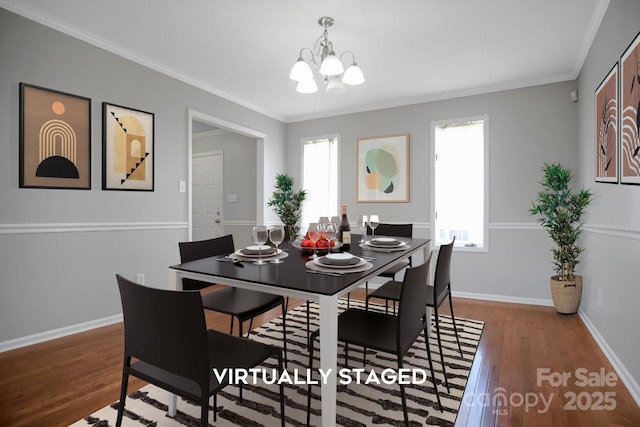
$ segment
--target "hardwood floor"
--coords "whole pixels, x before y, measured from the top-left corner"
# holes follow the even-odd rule
[[[578,316],[557,315],[553,308],[462,299],[454,299],[455,316],[485,321],[485,326],[456,426],[640,426],[640,409],[619,378],[609,378],[609,385],[599,386],[601,371],[610,375],[614,371]],[[117,324],[0,354],[0,426],[66,426],[118,399],[120,386],[123,343],[123,325]],[[210,328],[228,331],[229,324],[228,316],[207,312],[207,323]],[[254,321],[254,327],[279,315],[279,310],[274,310]],[[129,384],[129,393],[145,384],[132,378]],[[563,374],[568,377],[564,384],[550,381]],[[300,305],[303,301],[291,300],[290,306]],[[351,297],[362,298],[363,292],[357,291]],[[585,375],[591,378],[589,384],[582,384]],[[538,369],[548,369],[544,379]],[[504,396],[503,405],[498,405],[500,396]]]

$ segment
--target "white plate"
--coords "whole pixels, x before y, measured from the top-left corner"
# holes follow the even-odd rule
[[[403,242],[399,240],[394,238],[384,237],[380,237],[378,238],[374,238],[368,241],[372,244],[380,246],[398,246],[402,244]]]
[[[320,258],[324,258],[324,265],[355,265],[356,263],[354,260],[355,256],[347,252],[342,253],[332,253]]]
[[[253,251],[257,251],[262,250],[262,251],[267,250],[271,248],[271,246],[266,245],[262,245],[260,246],[247,246],[245,249]]]
[[[374,241],[370,240],[365,242],[365,245],[378,248],[386,248],[388,249],[399,248],[406,245],[406,242],[400,241],[396,241],[399,243],[395,244],[378,244]]]
[[[234,254],[240,257],[249,258],[259,258],[260,254],[247,254],[243,253],[241,249],[237,250]],[[279,248],[276,254],[276,252],[270,253],[269,254],[263,253],[261,256],[263,258],[272,257],[280,254],[283,251]],[[257,248],[257,246],[251,246],[247,248]],[[272,248],[269,246],[264,246],[270,248]]]
[[[391,252],[402,251],[410,249],[412,247],[404,241],[402,245],[396,246],[382,246],[372,245],[367,242],[364,243],[360,243],[359,246],[364,249],[367,250],[379,252]]]
[[[361,258],[360,257],[358,263],[354,264],[342,265],[335,265],[325,264],[318,260],[320,259],[318,258],[312,260],[312,262],[316,265],[325,269],[347,269],[358,268],[367,263],[367,261]]]
[[[304,265],[311,270],[314,270],[319,272],[338,273],[343,274],[361,272],[366,271],[372,268],[373,266],[372,264],[364,260],[360,263],[354,266],[348,266],[348,268],[336,269],[337,266],[331,267],[318,264],[316,259],[309,261]]]

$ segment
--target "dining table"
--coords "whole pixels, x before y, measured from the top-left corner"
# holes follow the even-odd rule
[[[317,302],[319,307],[320,343],[320,366],[323,373],[329,373],[321,387],[321,408],[322,426],[336,426],[337,392],[338,312],[338,302],[340,297],[368,282],[390,267],[409,257],[422,253],[423,259],[427,259],[430,251],[430,239],[414,238],[397,238],[405,243],[401,250],[391,250],[372,246],[359,242],[361,236],[353,233],[350,248],[346,251],[343,247],[333,250],[337,252],[344,251],[366,260],[368,269],[364,271],[324,274],[320,271],[311,272],[308,264],[312,253],[294,242],[285,242],[278,247],[282,250],[282,263],[266,263],[258,266],[251,260],[242,260],[238,262],[221,262],[220,256],[201,259],[170,266],[168,281],[170,289],[182,290],[182,278],[189,278],[211,283],[259,291]],[[175,414],[176,397],[172,396],[169,403],[169,415]]]

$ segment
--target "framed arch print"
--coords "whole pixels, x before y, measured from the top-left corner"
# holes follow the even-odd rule
[[[409,134],[403,134],[362,138],[358,139],[357,150],[357,202],[409,202],[410,177],[409,172]]]
[[[102,190],[154,191],[154,114],[139,110],[103,102],[103,163]]]
[[[91,113],[91,99],[24,83],[20,83],[19,148],[19,188],[30,188],[91,189],[91,133],[90,129]]]
[[[618,63],[616,63],[595,91],[595,121],[596,125],[595,134],[595,154],[596,182],[618,183],[618,177],[618,71]]]
[[[640,32],[635,38],[622,55],[620,63],[621,77],[621,87],[620,91],[621,99],[621,140],[620,144],[621,156],[621,184],[640,184]]]

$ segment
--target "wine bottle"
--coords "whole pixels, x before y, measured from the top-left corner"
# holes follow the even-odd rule
[[[344,203],[341,207],[341,218],[339,228],[339,239],[343,244],[342,248],[346,250],[350,249],[351,239],[351,235],[349,222],[347,216],[347,207]]]

